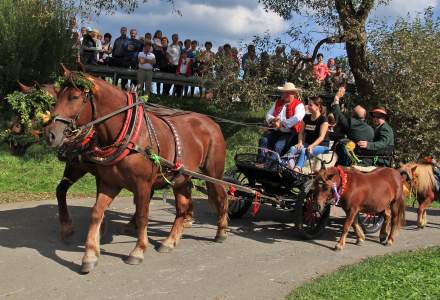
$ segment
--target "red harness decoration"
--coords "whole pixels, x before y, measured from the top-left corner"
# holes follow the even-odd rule
[[[230,186],[228,191],[228,195],[229,195],[233,197],[235,197],[235,194],[236,190],[234,186]]]
[[[132,136],[125,150],[123,151],[116,157],[110,161],[104,164],[109,165],[115,164],[124,158],[130,153],[138,139],[140,134],[141,128],[143,121],[143,107],[141,104],[138,108],[137,118],[137,122],[131,126],[132,120],[135,116],[133,114],[135,107],[129,109],[126,114],[125,121],[121,130],[115,142],[110,146],[103,148],[101,148],[96,145],[92,145],[92,152],[94,156],[104,159],[108,158],[116,153],[125,142],[124,139],[131,127],[133,131]],[[86,138],[83,142],[83,146],[89,143],[95,133],[95,130],[92,131]],[[133,104],[133,96],[131,93],[127,93],[127,105]]]
[[[338,171],[341,178],[341,183],[339,192],[339,196],[342,196],[346,190],[346,186],[348,181],[347,176],[347,174],[341,166],[337,166]]]
[[[260,200],[260,194],[261,193],[257,192],[256,191],[253,203],[252,214],[254,218],[259,211],[261,203]]]

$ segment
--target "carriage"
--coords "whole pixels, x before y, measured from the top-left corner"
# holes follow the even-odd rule
[[[318,212],[314,209],[312,199],[312,185],[315,173],[306,174],[295,172],[289,168],[282,158],[266,163],[264,167],[256,163],[257,159],[257,154],[247,151],[248,152],[237,153],[234,158],[236,164],[230,170],[226,171],[224,179],[228,182],[248,187],[256,191],[257,195],[239,191],[234,191],[233,195],[229,194],[229,217],[232,219],[240,218],[246,214],[251,208],[254,215],[256,214],[261,204],[268,204],[283,210],[291,211],[292,215],[292,220],[295,225],[295,229],[301,238],[306,239],[313,239],[319,237],[323,232],[330,219],[331,204],[327,205],[323,212]],[[384,219],[382,215],[377,215],[360,213],[358,216],[358,221],[365,233],[370,234],[377,232],[382,226]],[[319,157],[314,157],[313,160],[318,161],[323,169],[333,161],[334,155],[333,151],[327,160]],[[309,159],[309,165],[312,169],[312,161]]]

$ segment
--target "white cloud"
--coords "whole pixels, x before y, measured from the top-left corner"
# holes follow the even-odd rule
[[[183,39],[187,38],[196,39],[202,42],[209,40],[218,45],[228,42],[236,45],[242,40],[248,40],[255,35],[261,34],[267,31],[273,34],[279,34],[287,29],[287,23],[274,12],[266,12],[262,6],[256,1],[254,7],[250,1],[245,1],[243,6],[241,1],[224,0],[216,2],[197,0],[179,1],[176,8],[181,11],[182,16],[173,13],[168,5],[156,0],[153,0],[142,6],[134,13],[129,15],[122,12],[118,12],[110,16],[102,16],[96,19],[95,25],[104,32],[109,31],[118,36],[119,27],[124,26],[137,29],[140,34],[147,32],[153,33],[160,28],[166,36],[170,37],[172,33],[177,32]]]
[[[439,4],[439,0],[391,0],[389,4],[385,6],[381,6],[376,8],[372,15],[373,18],[380,18],[389,17],[393,18],[398,17],[405,16],[408,14],[412,15],[423,12],[426,8],[431,7],[437,7]]]

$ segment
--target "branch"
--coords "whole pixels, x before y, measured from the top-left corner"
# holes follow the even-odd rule
[[[365,20],[370,12],[374,6],[375,0],[363,0],[361,3],[359,8],[356,14],[357,18],[363,21]]]
[[[345,42],[345,38],[344,35],[336,35],[338,36],[333,36],[323,39],[317,43],[314,49],[312,57],[312,62],[314,62],[320,48],[323,44],[330,44],[341,43]]]

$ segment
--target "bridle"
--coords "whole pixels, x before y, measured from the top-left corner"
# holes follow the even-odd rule
[[[90,124],[95,120],[96,120],[97,112],[93,94],[88,91],[82,98],[82,104],[80,109],[77,114],[73,118],[69,118],[58,115],[55,115],[51,121],[52,123],[59,122],[67,124],[66,128],[63,132],[64,137],[68,139],[72,139],[76,136],[80,136],[85,130],[90,131],[93,129],[93,125]],[[92,112],[92,117],[91,121],[84,125],[78,127],[77,122],[81,114],[84,110],[89,101],[91,106]]]

